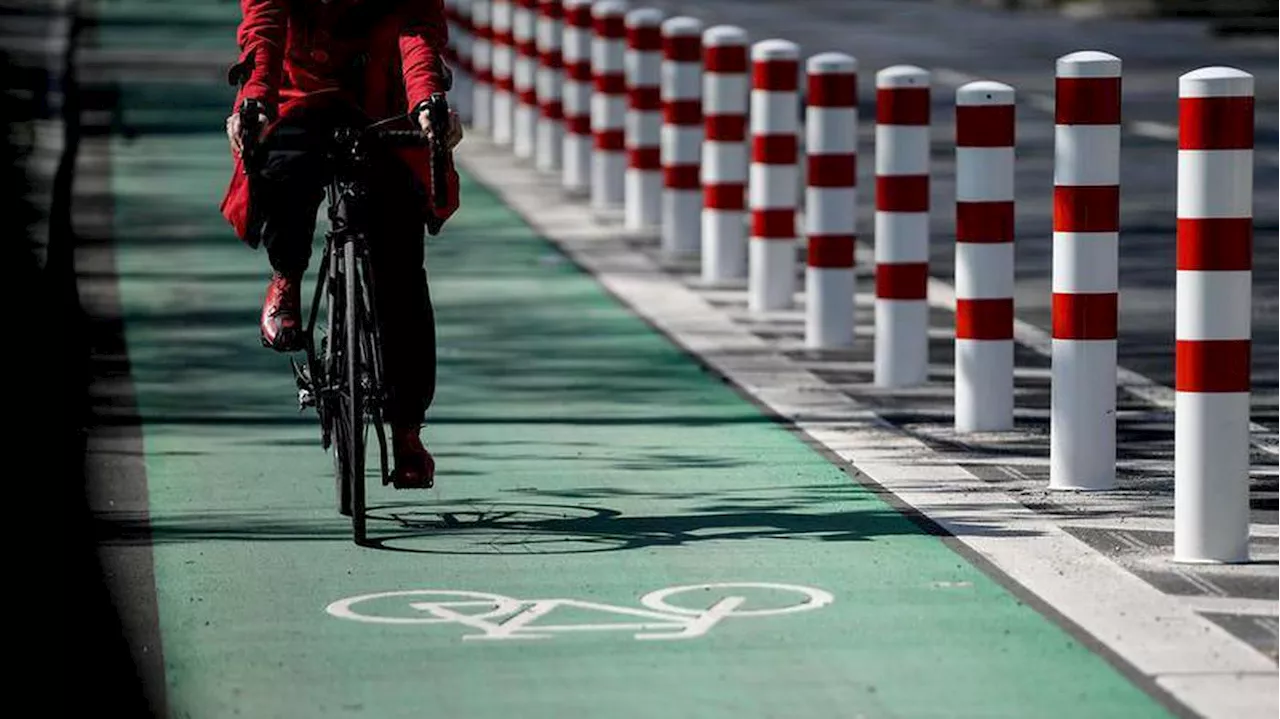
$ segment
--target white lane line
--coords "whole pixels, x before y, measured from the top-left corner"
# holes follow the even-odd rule
[[[1135,120],[1124,124],[1125,132],[1149,139],[1157,139],[1162,142],[1178,142],[1178,125],[1170,123],[1161,123],[1154,120]],[[928,72],[933,73],[933,79],[942,86],[954,88],[984,79],[974,75],[949,68],[934,68]],[[1053,96],[1037,92],[1027,96],[1027,104],[1044,113],[1055,114],[1057,110]],[[1254,150],[1257,164],[1280,167],[1280,152],[1273,152],[1265,150]]]
[[[1176,141],[1178,138],[1178,127],[1174,125],[1160,122],[1148,121],[1135,121],[1127,124],[1129,131],[1137,135],[1159,140],[1170,141]]]
[[[972,75],[948,68],[933,68],[931,71],[934,79],[940,84],[952,87],[958,87],[965,84],[979,80],[977,76]]]
[[[1225,589],[1222,588],[1208,579],[1195,574],[1180,566],[1176,565],[1171,565],[1174,573],[1188,583],[1199,589],[1207,595],[1225,598],[1229,596]]]
[[[1273,622],[1277,615],[1277,605],[1276,600],[1237,598],[1189,596],[1183,599],[1196,611],[1223,614],[1249,615],[1261,618],[1271,618]]]
[[[509,153],[478,138],[460,146],[457,156],[471,174],[491,188],[536,230],[590,272],[607,290],[716,372],[849,464],[855,475],[877,485],[937,523],[985,561],[1193,709],[1211,719],[1274,719],[1280,709],[1274,689],[1274,662],[1184,604],[1183,598],[1166,595],[1014,498],[929,450],[920,440],[893,429],[850,396],[832,392],[796,391],[822,381],[659,268],[651,259],[629,246],[621,228],[593,225],[588,208],[565,202],[559,188],[527,168],[512,165]],[[981,505],[982,531],[974,531],[975,505]]]
[[[1153,121],[1139,120],[1124,124],[1124,129],[1131,134],[1161,141],[1176,142],[1178,138],[1178,127],[1173,124]],[[974,75],[949,68],[940,67],[931,69],[934,79],[938,84],[953,88],[972,82],[985,79]],[[1052,114],[1056,112],[1054,96],[1040,93],[1032,93],[1025,96],[1025,102],[1035,109]],[[1275,151],[1257,151],[1254,156],[1259,161],[1274,165],[1280,164],[1280,154]]]
[[[1133,536],[1122,531],[1109,531],[1105,533],[1113,541],[1131,550],[1139,552],[1143,552],[1151,548],[1150,546]]]
[[[1055,99],[1051,96],[1039,94],[1030,94],[1027,100],[1028,104],[1034,108],[1051,114],[1056,112],[1056,108]]]

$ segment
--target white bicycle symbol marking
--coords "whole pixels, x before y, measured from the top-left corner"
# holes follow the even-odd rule
[[[644,595],[638,608],[571,599],[519,599],[491,593],[455,590],[410,590],[375,593],[341,599],[328,605],[325,611],[333,617],[367,623],[402,625],[433,625],[456,624],[481,632],[463,635],[463,640],[547,639],[559,633],[603,631],[631,631],[637,640],[689,639],[701,636],[725,619],[790,614],[818,609],[833,603],[834,597],[826,591],[805,586],[770,583],[709,583],[664,588]],[[749,597],[735,594],[734,590],[783,592],[802,595],[801,601],[786,606],[751,609],[746,607]],[[604,623],[538,623],[559,610],[608,614],[623,620]],[[417,615],[413,616],[391,616],[360,612],[361,605],[403,599]],[[719,598],[704,609],[684,607],[669,603],[675,596],[694,592],[711,593]]]

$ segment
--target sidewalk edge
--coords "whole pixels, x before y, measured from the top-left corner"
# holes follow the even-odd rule
[[[933,454],[924,444],[880,420],[875,413],[842,394],[817,390],[823,382],[730,320],[626,243],[627,236],[620,227],[597,223],[589,207],[567,201],[558,187],[483,139],[471,138],[457,150],[462,166],[625,305],[760,406],[795,427],[815,445],[847,468],[857,481],[878,490],[900,510],[924,520],[952,538],[947,543],[1090,646],[1177,715],[1215,717],[1274,717],[1277,711],[1273,666],[1265,657],[1177,600],[1160,592],[1035,512],[954,464],[934,463],[924,467],[901,461]],[[741,356],[744,349],[769,354],[768,362]],[[982,516],[973,516],[975,503],[982,503]],[[1004,533],[1027,535],[1014,538],[991,536]]]

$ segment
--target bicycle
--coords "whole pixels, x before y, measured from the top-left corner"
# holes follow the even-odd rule
[[[354,541],[361,546],[367,542],[366,492],[365,471],[368,428],[373,427],[379,448],[380,472],[383,486],[392,484],[383,416],[384,391],[381,336],[374,298],[375,279],[370,256],[370,237],[365,228],[367,190],[361,174],[369,167],[370,145],[375,143],[383,147],[432,145],[422,131],[385,129],[387,123],[405,120],[396,116],[361,129],[341,128],[335,131],[330,153],[334,174],[325,191],[331,228],[325,233],[325,249],[320,262],[317,281],[304,330],[304,359],[290,358],[298,393],[299,410],[315,409],[320,420],[322,448],[333,451],[338,511],[351,519]],[[448,118],[448,107],[442,95],[432,97],[431,115],[435,137],[444,137],[436,118]],[[442,181],[433,188],[438,203],[443,189],[441,147],[436,144],[432,162],[434,178]],[[316,341],[323,303],[324,334]],[[433,236],[440,229],[437,225],[427,227]]]

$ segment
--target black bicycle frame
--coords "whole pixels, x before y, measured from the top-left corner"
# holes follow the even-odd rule
[[[372,424],[378,441],[382,484],[391,484],[386,433],[383,424],[384,383],[380,324],[377,309],[377,293],[368,232],[370,211],[364,174],[368,166],[364,140],[369,131],[342,129],[335,132],[334,175],[326,188],[331,229],[325,234],[325,248],[305,330],[306,365],[294,363],[301,407],[315,406],[321,422],[323,447],[334,451],[340,511],[351,515],[357,543],[365,539],[365,479],[363,471],[367,449],[367,428]],[[379,130],[377,135],[392,142],[419,143],[425,141],[419,131]],[[326,344],[323,353],[316,346],[316,328],[324,297],[329,297]]]
[[[376,282],[372,263],[369,256],[369,239],[357,222],[353,224],[348,214],[360,218],[366,209],[360,205],[364,202],[363,188],[355,179],[335,178],[326,189],[331,230],[326,234],[326,245],[308,324],[308,344],[313,342],[315,321],[325,290],[336,291],[335,282],[343,253],[355,252],[354,266],[360,279],[356,284],[361,295],[357,297],[345,297],[343,301],[357,303],[355,316],[361,320],[359,331],[364,340],[363,354],[365,366],[361,376],[369,383],[362,388],[362,411],[373,426],[378,439],[382,482],[389,485],[388,458],[381,408],[384,397],[380,323],[376,303]],[[325,374],[312,376],[332,377],[332,372],[341,368],[325,368]]]

